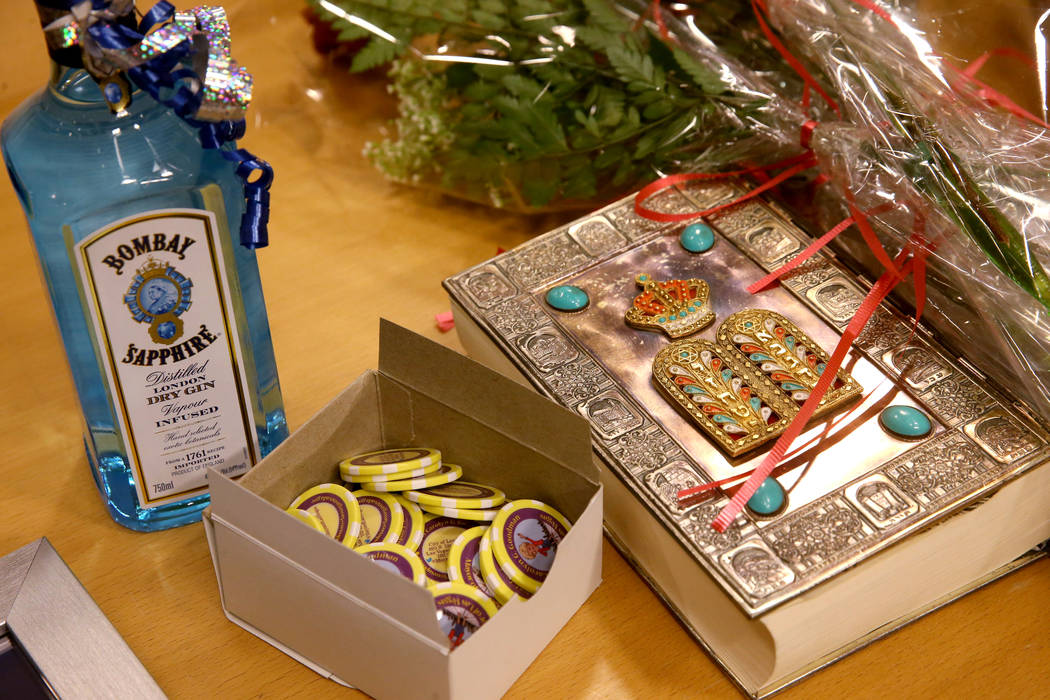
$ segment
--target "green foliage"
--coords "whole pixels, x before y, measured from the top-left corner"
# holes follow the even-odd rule
[[[529,210],[568,200],[586,200],[605,190],[635,183],[689,150],[708,147],[735,136],[734,119],[717,120],[712,115],[756,110],[755,100],[729,94],[716,69],[673,44],[659,38],[607,0],[331,0],[346,13],[378,27],[386,36],[375,35],[355,57],[351,70],[366,70],[390,63],[394,91],[401,101],[396,139],[367,147],[368,156],[390,177],[406,182],[436,184],[468,198]],[[348,36],[362,37],[360,25],[329,13],[311,0],[319,15]],[[442,58],[461,57],[464,61],[436,61],[425,58],[438,47]]]
[[[352,70],[356,72],[366,71],[390,62],[398,56],[398,45],[378,36],[372,36],[365,46],[355,54],[352,63]]]

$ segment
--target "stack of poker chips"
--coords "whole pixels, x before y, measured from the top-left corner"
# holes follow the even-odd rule
[[[324,484],[309,489],[294,500],[287,511],[320,532],[337,539],[381,565],[429,589],[434,596],[439,623],[454,649],[513,598],[528,599],[539,589],[548,574],[560,543],[570,529],[570,522],[550,506],[536,500],[508,500],[499,488],[462,480],[463,468],[442,462],[440,451],[428,448],[398,448],[366,453],[346,459],[339,463],[340,474],[346,485]]]

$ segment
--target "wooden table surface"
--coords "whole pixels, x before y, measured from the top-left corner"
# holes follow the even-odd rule
[[[437,331],[433,316],[448,309],[442,279],[555,226],[560,218],[515,216],[386,183],[361,156],[362,146],[394,112],[381,78],[351,77],[316,56],[297,2],[233,0],[227,4],[233,25],[234,55],[255,74],[257,88],[244,144],[275,165],[270,247],[259,255],[289,423],[295,430],[361,372],[376,365],[378,318],[382,315],[461,351],[456,335]],[[76,401],[22,214],[10,186],[0,185],[4,273],[0,291],[0,384],[3,394],[0,428],[0,553],[46,535],[158,682],[171,697],[336,697],[356,694],[325,679],[224,619],[208,549],[200,523],[155,534],[137,534],[110,522],[95,490],[83,452]],[[1044,559],[939,611],[858,652],[783,693],[784,700],[808,697],[1050,697],[1050,561]],[[732,684],[609,544],[605,544],[604,583],[511,689],[512,698],[740,697]],[[46,55],[30,0],[7,0],[0,9],[4,72],[0,76],[0,113],[6,114],[47,79]],[[316,302],[332,298],[362,300],[352,306],[329,307]]]

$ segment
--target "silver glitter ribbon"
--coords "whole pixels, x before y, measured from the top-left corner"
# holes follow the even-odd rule
[[[189,54],[184,60],[193,75],[184,77],[190,89],[202,99],[192,118],[212,122],[241,120],[250,101],[253,83],[251,75],[231,57],[229,23],[224,8],[201,6],[187,12],[177,12],[167,21],[141,35],[140,39],[125,48],[109,48],[101,46],[88,30],[99,22],[112,26],[134,9],[134,0],[114,0],[104,9],[92,9],[92,0],[84,0],[43,27],[48,47],[64,49],[79,45],[85,68],[96,80],[103,81],[117,74],[149,63],[188,41]],[[121,29],[126,34],[132,34],[131,30]]]

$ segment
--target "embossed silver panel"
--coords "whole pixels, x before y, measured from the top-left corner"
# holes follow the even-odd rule
[[[673,224],[655,221],[638,216],[635,212],[633,200],[604,212],[605,215],[617,229],[633,240],[643,238],[660,230],[672,226]],[[677,209],[692,208],[691,203],[672,190],[668,190],[665,197],[656,196],[650,202],[650,206],[655,207],[662,211],[671,211]],[[673,198],[670,203],[666,200]]]
[[[883,359],[885,363],[895,369],[909,386],[916,390],[921,391],[944,379],[952,374],[952,370],[931,348],[917,344],[910,344],[885,353]]]
[[[498,305],[486,313],[486,318],[499,333],[505,337],[512,337],[529,332],[548,322],[548,318],[543,308],[536,302],[528,298],[516,298]]]
[[[579,243],[563,231],[549,234],[506,253],[499,263],[511,280],[524,287],[528,287],[552,279],[587,262],[590,258]]]
[[[845,499],[837,496],[818,501],[788,516],[779,519],[767,528],[763,532],[773,551],[795,571],[804,574],[809,571],[827,568],[848,558],[853,551],[866,540],[873,538],[876,532]]]
[[[546,372],[578,358],[579,354],[569,340],[552,328],[545,328],[533,333],[518,337],[515,342],[521,353],[540,370]]]
[[[687,514],[678,521],[679,527],[699,546],[710,556],[717,561],[717,554],[737,545],[744,539],[755,535],[755,528],[740,515],[724,532],[719,532],[710,526],[727,502],[725,498],[705,502],[688,510]]]
[[[786,285],[797,292],[804,292],[834,277],[839,277],[838,270],[826,259],[822,256],[818,255],[801,265],[781,279],[781,283]]]
[[[1025,427],[1018,421],[1001,410],[997,410],[965,426],[964,431],[999,463],[1009,463],[1027,456],[1045,443],[1033,432]]]
[[[834,322],[838,325],[848,324],[863,302],[864,294],[859,287],[841,275],[836,275],[831,278],[808,290],[805,295],[817,306]]]
[[[749,250],[760,264],[772,265],[799,251],[803,247],[800,240],[791,233],[789,229],[778,220],[770,218],[761,222],[756,226],[742,233],[740,237],[741,244]]]
[[[719,557],[719,561],[724,569],[730,574],[735,584],[742,588],[749,596],[756,598],[766,598],[783,589],[795,581],[795,573],[777,556],[772,553],[764,541],[757,539],[752,539]]]
[[[644,479],[646,484],[657,496],[666,509],[675,515],[680,515],[690,509],[679,505],[677,495],[680,491],[698,486],[706,482],[690,464],[682,459],[671,463],[646,475]]]
[[[728,497],[720,491],[707,501],[681,509],[671,498],[678,488],[743,472],[757,465],[763,454],[729,460],[661,396],[650,380],[650,362],[668,339],[624,324],[624,312],[638,290],[633,279],[641,270],[665,278],[701,278],[708,282],[717,322],[744,308],[769,308],[788,317],[830,353],[867,287],[821,252],[784,278],[781,285],[753,297],[745,287],[784,262],[808,243],[807,235],[773,207],[758,199],[721,211],[708,219],[716,231],[716,244],[707,254],[687,254],[677,241],[684,224],[662,224],[637,217],[629,197],[445,281],[446,289],[540,391],[592,420],[595,451],[690,554],[749,615],[758,615],[817,585],[880,550],[977,499],[1004,480],[1045,461],[1050,453],[1042,428],[1028,424],[995,389],[983,386],[920,328],[913,334],[911,320],[883,305],[868,323],[847,358],[851,373],[867,391],[862,405],[809,426],[783,465],[791,468],[780,478],[790,493],[788,509],[776,518],[757,521],[742,513],[724,534],[709,527]],[[897,441],[877,426],[878,412],[890,404],[914,405],[931,415],[935,430],[920,443]],[[646,204],[662,211],[696,211],[732,198],[733,185],[722,183],[660,193]],[[593,302],[581,312],[556,312],[542,301],[546,289],[566,282],[584,287]],[[695,336],[711,338],[713,326]]]
[[[595,216],[570,226],[568,230],[570,235],[578,242],[589,255],[596,256],[613,251],[626,242],[625,236],[616,230],[612,224],[603,216]]]
[[[643,421],[619,391],[610,390],[591,398],[579,408],[580,413],[590,420],[594,429],[606,439],[612,439],[620,436],[629,431],[642,425]]]
[[[632,474],[641,475],[652,471],[664,464],[670,459],[681,459],[685,455],[664,431],[652,425],[649,429],[637,429],[624,434],[612,444],[612,449],[617,458]]]
[[[993,399],[971,379],[961,374],[956,374],[929,387],[922,397],[923,402],[944,422],[953,426],[976,419],[990,409],[995,403]]]
[[[875,474],[847,487],[844,492],[847,499],[871,522],[880,528],[887,528],[898,524],[919,512],[919,505],[882,474]]]
[[[498,303],[509,299],[516,295],[517,290],[503,274],[494,266],[486,266],[477,270],[464,280],[463,285],[466,291],[480,308],[488,308]]]
[[[883,472],[906,492],[924,506],[935,506],[952,499],[963,493],[972,492],[998,474],[994,463],[982,454],[981,450],[962,434],[955,431],[941,434],[887,465]]]

